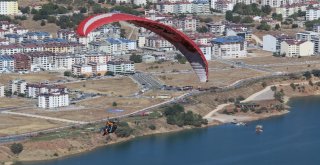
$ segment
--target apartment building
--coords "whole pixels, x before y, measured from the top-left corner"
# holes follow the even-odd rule
[[[286,40],[281,42],[281,48],[280,53],[283,54],[288,57],[293,57],[306,56],[310,56],[314,54],[314,43],[310,42],[312,41],[298,40]]]
[[[239,36],[229,36],[225,37],[222,37],[212,40],[212,46],[213,44],[212,51],[213,56],[215,56],[219,58],[229,59],[232,58],[237,58],[246,57],[247,55],[247,43],[244,38],[243,38]]]

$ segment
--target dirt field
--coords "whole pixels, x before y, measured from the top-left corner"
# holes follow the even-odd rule
[[[138,85],[129,78],[127,77],[123,77],[119,78],[111,78],[100,80],[89,80],[82,82],[73,83],[69,83],[65,84],[68,88],[74,90],[78,90],[89,93],[95,93],[108,94],[118,96],[120,95],[125,96],[131,95],[138,91]]]
[[[17,116],[13,115],[9,115],[1,114],[0,117],[0,136],[8,135],[19,134],[28,132],[35,131],[52,128],[61,126],[65,123],[62,123],[50,121],[40,119],[25,117]]]
[[[192,68],[190,64],[189,63],[183,64],[178,63],[174,62],[164,62],[160,64],[156,63],[145,63],[135,64],[135,66],[136,70],[148,72],[170,72],[174,70],[192,70]],[[209,68],[224,68],[229,67],[231,66],[215,61],[208,61]]]
[[[219,86],[217,87],[225,86],[229,84],[231,84],[238,80],[251,77],[260,76],[265,75],[262,73],[251,70],[245,69],[236,69],[238,68],[231,69],[231,68],[227,70],[211,71],[209,73],[209,81],[206,83],[199,83],[199,81],[195,73],[185,74],[169,74],[165,76],[160,76],[158,77],[169,85],[182,86],[191,85],[195,87],[204,87]]]
[[[51,23],[46,23],[45,27],[40,25],[41,21],[35,21],[31,18],[34,16],[30,15],[29,15],[28,19],[23,21],[21,21],[22,26],[28,29],[30,30],[28,31],[41,31],[48,32],[54,36],[55,37],[57,32],[60,28],[55,24]]]
[[[31,99],[19,98],[20,97],[15,98],[11,98],[3,97],[4,98],[0,98],[0,108],[13,107],[26,107],[26,106],[30,107],[31,105],[31,107],[36,105],[35,100]]]
[[[36,110],[18,111],[21,112],[30,113],[39,115],[59,118],[66,119],[81,121],[92,121],[120,115],[130,113],[161,102],[165,100],[161,99],[153,99],[139,98],[141,99],[133,98],[129,98],[109,97],[100,97],[89,100],[83,101],[76,104],[77,105],[83,107],[81,110],[56,111],[42,111]],[[124,110],[121,112],[114,112],[115,108],[116,109]],[[113,102],[117,102],[117,106],[112,106]]]
[[[265,56],[261,57],[261,56],[259,57],[246,58],[239,60],[233,60],[236,61],[242,61],[248,64],[256,65],[271,64],[279,64],[283,63],[298,62],[312,61],[317,60],[315,61],[320,61],[320,57],[316,56],[307,57],[297,58],[286,57],[280,58],[282,57]]]
[[[27,82],[34,83],[43,82],[48,80],[49,81],[53,81],[61,79],[65,79],[62,73],[54,72],[36,72],[38,73],[20,74],[13,73],[11,74],[0,74],[0,83],[7,85],[10,80],[18,79],[18,78],[26,80]]]

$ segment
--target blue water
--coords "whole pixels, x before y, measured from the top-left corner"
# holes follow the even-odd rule
[[[103,165],[107,164],[126,165],[227,165],[316,165],[320,164],[320,97],[303,97],[290,100],[291,112],[287,115],[249,123],[248,127],[239,127],[232,125],[225,125],[202,129],[198,129],[163,135],[158,135],[138,138],[128,142],[113,145],[101,148],[87,153],[74,156],[59,160],[31,163],[25,163],[24,165],[91,165]],[[255,126],[261,123],[264,127],[264,132],[259,135],[255,134]]]

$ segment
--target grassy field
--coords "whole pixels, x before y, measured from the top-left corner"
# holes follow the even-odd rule
[[[56,122],[35,118],[24,117],[20,116],[10,115],[1,114],[0,117],[0,136],[19,134],[28,132],[35,131],[63,126],[65,124],[63,123]]]
[[[62,73],[54,72],[37,72],[37,73],[19,74],[15,73],[7,74],[0,74],[0,83],[4,84],[8,84],[9,80],[20,79],[18,78],[26,80],[27,82],[34,83],[48,81],[53,81],[63,79],[65,79]]]
[[[195,87],[207,87],[216,86],[220,87],[221,86],[225,86],[229,84],[231,84],[238,80],[257,76],[261,76],[265,74],[256,71],[245,69],[240,69],[236,68],[232,69],[231,68],[227,70],[210,71],[209,74],[209,81],[206,83],[199,83],[199,81],[195,73],[183,74],[170,74],[163,76],[159,76],[159,78],[167,84],[170,85],[182,86],[191,85]]]
[[[117,96],[121,95],[124,96],[131,95],[138,91],[139,90],[138,85],[129,78],[127,77],[121,77],[119,78],[111,78],[99,80],[89,80],[82,82],[73,83],[69,83],[65,84],[68,88],[74,90],[78,90],[89,93],[95,93],[108,94]]]
[[[98,97],[100,98],[95,98],[77,103],[78,106],[82,106],[78,110],[56,111],[41,111],[33,109],[19,111],[19,112],[30,113],[39,115],[59,118],[66,119],[81,121],[90,121],[102,119],[109,117],[113,117],[124,114],[130,113],[161,102],[163,101],[163,99],[159,99],[137,98],[130,98],[108,97]],[[119,109],[124,111],[122,112],[110,112],[111,109]],[[117,102],[117,106],[113,106],[113,102]]]
[[[21,98],[17,97],[16,98],[12,98],[2,97],[4,98],[0,98],[0,108],[13,107],[31,107],[36,105],[36,100],[30,99]]]

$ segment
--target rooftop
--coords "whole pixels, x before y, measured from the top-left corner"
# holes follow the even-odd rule
[[[226,36],[228,37],[223,37],[217,38],[213,40],[212,41],[212,42],[217,43],[225,44],[226,43],[232,43],[243,42],[244,40],[245,39],[239,36]]]

